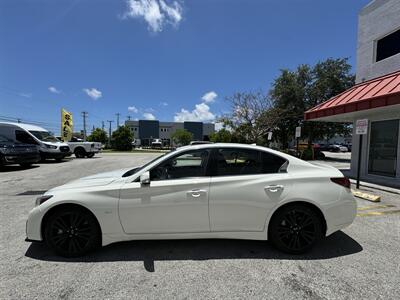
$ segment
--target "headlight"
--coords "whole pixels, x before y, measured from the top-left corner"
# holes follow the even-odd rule
[[[45,202],[46,201],[53,197],[52,195],[45,195],[38,197],[36,200],[35,205],[38,206]]]
[[[56,146],[45,144],[46,148],[53,149],[57,149],[57,146]]]
[[[11,148],[0,148],[0,152],[4,154],[10,154],[15,152],[15,149]]]

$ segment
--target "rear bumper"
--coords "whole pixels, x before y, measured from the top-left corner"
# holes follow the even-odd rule
[[[327,230],[326,234],[327,236],[352,224],[356,216],[357,210],[357,205],[356,201],[354,197],[349,189],[343,189],[339,200],[333,204],[328,207],[325,211],[325,215],[327,226]]]

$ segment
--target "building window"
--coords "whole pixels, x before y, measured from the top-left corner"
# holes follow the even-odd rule
[[[371,127],[369,151],[369,156],[368,173],[371,174],[394,177],[396,176],[397,152],[399,133],[399,120],[390,120],[388,121],[377,121],[371,123]]]
[[[135,127],[134,129],[135,133],[137,131],[137,127]]]
[[[390,34],[379,40],[377,40],[376,49],[376,62],[380,61],[387,58],[397,54],[400,53],[400,29]]]

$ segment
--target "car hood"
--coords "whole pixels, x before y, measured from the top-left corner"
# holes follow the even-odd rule
[[[132,169],[131,167],[127,169],[122,169],[109,172],[101,173],[85,177],[69,182],[65,184],[52,189],[47,192],[47,194],[53,191],[63,190],[67,189],[86,188],[84,187],[102,186],[107,185],[118,179],[122,178],[123,174]]]

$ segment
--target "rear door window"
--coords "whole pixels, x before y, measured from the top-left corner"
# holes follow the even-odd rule
[[[247,175],[258,174],[278,173],[286,161],[286,160],[276,155],[261,151],[251,149],[231,148],[219,148],[216,154],[216,159],[217,165],[216,169],[217,176]]]

